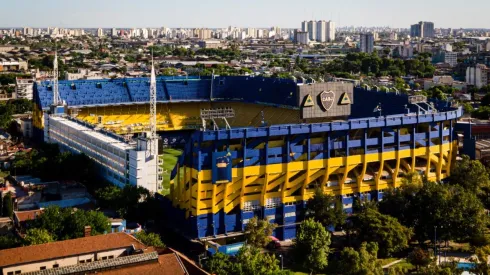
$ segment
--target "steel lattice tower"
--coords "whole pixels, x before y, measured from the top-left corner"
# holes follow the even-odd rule
[[[59,94],[58,75],[58,66],[57,49],[55,52],[55,55],[53,63],[53,105],[57,106],[60,105],[61,102]]]
[[[153,63],[153,59],[152,61],[152,65],[150,83],[150,128],[149,139],[151,139],[152,143],[157,141],[158,138],[157,133],[157,113],[156,115],[157,109],[157,101],[156,82],[156,78],[155,71]],[[154,146],[150,147],[152,151],[156,149],[157,151],[157,148],[153,148]],[[157,154],[157,152],[152,152],[152,154]]]

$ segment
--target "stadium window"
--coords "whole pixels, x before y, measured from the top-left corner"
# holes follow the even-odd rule
[[[92,259],[87,259],[86,262],[88,263],[92,262]]]
[[[53,268],[58,268],[59,266],[59,264],[55,264],[54,263]]]
[[[14,275],[14,274],[13,270],[12,272],[8,272],[7,275]]]
[[[220,86],[223,86],[224,84],[224,80],[220,80],[219,83]]]
[[[81,264],[85,263],[85,260],[81,260],[80,259],[79,264]]]
[[[112,255],[107,258],[111,259],[114,259],[114,256]]]
[[[46,270],[46,266],[42,266],[41,265],[40,270]]]
[[[107,260],[107,256],[105,256],[100,259],[104,260]]]
[[[21,270],[17,270],[16,272],[15,270],[15,274],[21,274]]]

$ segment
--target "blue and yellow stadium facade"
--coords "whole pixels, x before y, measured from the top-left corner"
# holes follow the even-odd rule
[[[170,224],[191,239],[205,239],[242,232],[249,219],[254,216],[267,219],[279,225],[274,234],[282,240],[295,237],[297,225],[304,219],[306,204],[317,188],[336,196],[342,203],[344,210],[350,214],[355,200],[381,200],[386,189],[400,186],[403,173],[417,172],[432,180],[441,180],[448,176],[458,150],[456,135],[456,120],[463,115],[461,108],[453,108],[445,102],[433,102],[437,112],[420,113],[415,106],[408,104],[408,96],[351,87],[352,104],[348,105],[351,114],[342,118],[329,116],[333,109],[328,103],[318,110],[326,116],[305,119],[302,111],[305,106],[302,92],[316,86],[291,80],[251,77],[181,78],[158,77],[157,82],[158,128],[163,138],[185,132],[185,141],[179,144],[183,153],[171,174],[170,193],[162,199]],[[60,81],[60,94],[68,106],[68,112],[75,112],[78,119],[97,125],[118,135],[145,132],[149,120],[149,84],[147,78],[132,79]],[[200,109],[233,108],[236,116],[228,119],[232,129],[203,130]],[[52,96],[49,83],[37,83],[34,88],[35,102],[34,126],[42,130],[42,111],[48,109]],[[324,100],[320,94],[312,100]],[[382,109],[382,116],[375,110]]]
[[[400,186],[403,173],[418,172],[433,180],[441,180],[449,175],[451,164],[457,152],[457,141],[453,136],[455,120],[463,114],[459,109],[435,114],[398,116],[338,122],[220,131],[197,132],[192,137],[178,168],[174,170],[174,177],[170,197],[175,221],[183,232],[194,238],[201,238],[220,235],[244,230],[247,220],[254,216],[265,218],[279,225],[275,233],[279,239],[289,239],[295,236],[297,223],[303,220],[307,200],[311,198],[316,188],[320,188],[326,193],[337,196],[342,202],[345,212],[351,212],[355,198],[373,200],[381,199],[386,189]],[[213,182],[212,157],[221,152],[228,154],[232,162],[231,181]]]

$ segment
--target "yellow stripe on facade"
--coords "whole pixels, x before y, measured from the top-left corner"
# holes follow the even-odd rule
[[[337,195],[345,195],[360,192],[360,193],[386,189],[392,187],[398,187],[402,179],[397,176],[399,172],[416,172],[416,160],[425,161],[423,173],[431,180],[441,180],[449,175],[450,168],[457,146],[457,141],[451,143],[420,148],[335,158],[274,164],[263,166],[255,166],[240,168],[232,168],[232,182],[225,184],[216,185],[211,184],[211,170],[198,171],[194,169],[184,168],[185,175],[182,180],[178,176],[171,183],[171,195],[174,205],[187,210],[187,214],[198,215],[218,212],[224,209],[227,213],[239,205],[242,210],[246,201],[259,201],[261,206],[266,206],[266,200],[272,198],[280,198],[282,203],[288,203],[306,200],[312,197],[315,188],[320,187],[328,194]],[[370,165],[378,166],[372,180],[364,181]],[[330,175],[338,175],[339,181],[333,186],[328,186]],[[344,183],[353,169],[358,169],[350,179],[356,181],[349,184]],[[388,173],[391,178],[383,178],[383,174]],[[386,163],[395,160],[395,166]],[[430,172],[432,166],[436,168]]]

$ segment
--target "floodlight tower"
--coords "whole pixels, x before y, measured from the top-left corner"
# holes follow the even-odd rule
[[[59,94],[58,76],[59,72],[58,69],[58,64],[57,49],[55,49],[55,55],[53,63],[53,104],[54,106],[58,106],[61,105],[61,102]]]
[[[158,158],[158,146],[154,146],[158,142],[157,129],[157,101],[156,82],[156,78],[155,71],[153,61],[153,56],[152,59],[152,65],[150,83],[150,130],[148,138],[151,140],[151,155]]]

